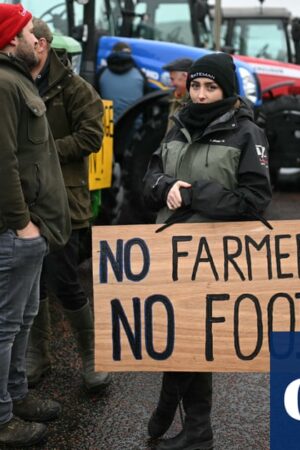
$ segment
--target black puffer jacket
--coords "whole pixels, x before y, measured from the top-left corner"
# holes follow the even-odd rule
[[[174,117],[175,125],[166,136],[159,149],[153,155],[144,179],[145,183],[144,193],[146,204],[152,209],[158,211],[157,222],[162,224],[174,213],[166,207],[166,198],[171,187],[178,179],[193,184],[190,189],[181,189],[184,206],[175,212],[179,217],[182,212],[187,212],[185,220],[196,222],[215,220],[236,220],[251,218],[265,210],[272,197],[268,166],[268,143],[263,132],[253,121],[253,115],[249,106],[240,98],[234,108],[214,121],[200,134],[196,133],[192,136],[180,121],[178,116]]]

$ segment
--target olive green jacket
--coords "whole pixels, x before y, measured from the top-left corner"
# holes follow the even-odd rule
[[[56,144],[67,191],[73,229],[82,228],[88,226],[91,216],[90,195],[88,187],[88,155],[93,152],[98,152],[101,146],[103,134],[102,118],[103,114],[103,104],[98,94],[90,84],[71,70],[65,55],[60,59],[52,49],[49,56],[50,68],[47,87],[40,93],[47,107],[47,116]]]
[[[173,95],[170,101],[169,115],[167,129],[166,133],[173,127],[174,123],[171,117],[183,107],[186,105],[189,99],[189,95],[187,91],[186,93],[183,97],[177,98]]]
[[[264,131],[254,123],[252,110],[247,102],[240,98],[233,108],[210,123],[204,130],[200,129],[191,134],[181,120],[179,114],[174,116],[174,125],[162,142],[160,148],[152,155],[144,181],[144,192],[146,205],[153,210],[158,211],[157,223],[164,223],[177,214],[182,216],[176,221],[205,222],[217,220],[250,220],[261,215],[271,201],[272,195],[268,166],[268,144]],[[169,191],[177,180],[182,180],[191,184],[191,188],[181,188],[180,192],[182,199],[183,205],[174,212],[167,207],[167,198]]]
[[[45,106],[40,97],[29,72],[23,63],[11,55],[0,52],[0,115],[1,119],[0,134],[0,234],[9,229],[15,231],[24,228],[31,220],[39,226],[42,234],[47,238],[50,248],[53,249],[65,244],[70,235],[70,220],[67,199],[60,166],[53,138],[49,130],[45,112]]]

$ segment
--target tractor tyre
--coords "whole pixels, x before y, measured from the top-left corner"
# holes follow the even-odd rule
[[[276,188],[278,184],[280,168],[300,168],[300,155],[299,151],[300,145],[300,95],[293,96],[283,96],[267,101],[259,108],[256,120],[256,122],[260,127],[264,128],[268,139],[270,148],[269,153],[269,167],[272,184]]]
[[[156,215],[147,208],[143,199],[143,178],[146,172],[148,164],[153,153],[158,149],[166,131],[168,116],[168,109],[163,113],[162,110],[157,118],[153,117],[145,123],[143,127],[134,134],[130,147],[126,151],[124,155],[122,170],[122,175],[124,190],[124,195],[120,219],[121,223],[131,224],[148,223],[154,223]]]
[[[146,172],[148,164],[152,155],[158,148],[165,134],[167,126],[169,110],[169,103],[170,91],[163,92],[153,92],[143,98],[126,113],[116,124],[116,138],[114,144],[114,151],[117,161],[119,161],[122,173],[122,183],[123,191],[122,204],[119,204],[120,208],[118,219],[118,224],[134,224],[153,223],[155,220],[155,214],[149,210],[144,203],[143,196],[143,178]],[[141,114],[143,119],[140,124],[139,128],[133,130],[133,125]]]

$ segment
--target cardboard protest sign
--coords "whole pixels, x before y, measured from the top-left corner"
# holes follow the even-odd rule
[[[158,225],[137,225],[93,227],[93,266],[96,354],[96,369],[106,371],[243,371],[252,372],[269,371],[270,361],[270,331],[300,331],[300,220],[288,221],[272,221],[273,230],[269,230],[261,222],[243,222],[176,224],[157,234]]]

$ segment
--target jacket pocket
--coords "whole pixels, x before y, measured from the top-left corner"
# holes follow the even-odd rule
[[[24,192],[25,200],[29,207],[31,207],[35,205],[37,201],[40,194],[41,187],[41,183],[40,170],[38,163],[31,165],[24,170],[24,174],[21,177],[21,181],[23,192]]]
[[[46,113],[46,107],[43,101],[37,97],[32,99],[26,99],[26,104],[29,110],[28,119],[28,127],[27,132],[29,141],[35,144],[40,144],[46,142],[48,139],[49,132],[48,129],[48,125],[45,113]]]

